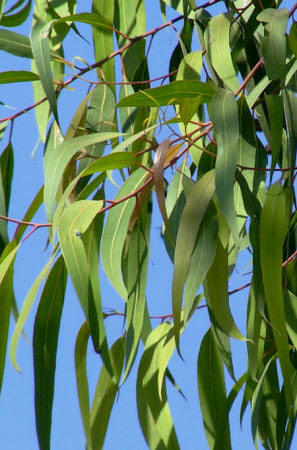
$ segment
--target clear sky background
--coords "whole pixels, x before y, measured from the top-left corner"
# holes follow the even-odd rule
[[[69,281],[62,318],[57,359],[56,379],[51,442],[54,450],[85,449],[85,442],[77,398],[74,362],[74,345],[77,333],[84,319],[76,294]],[[189,324],[181,340],[181,348],[185,363],[174,353],[169,366],[177,382],[186,396],[187,402],[168,384],[168,397],[181,449],[207,449],[198,399],[197,380],[197,357],[201,340],[210,325],[206,309],[200,309]],[[18,352],[18,362],[22,370],[22,375],[15,371],[8,359],[0,401],[0,447],[7,450],[26,449],[38,449],[35,428],[32,345],[21,337]],[[39,138],[33,110],[15,121],[13,144],[15,152],[15,168],[10,212],[10,217],[21,219],[43,181],[42,146],[38,146],[32,158],[32,152]],[[121,387],[118,398],[115,402],[105,443],[105,449],[147,449],[138,422],[136,404],[136,377],[138,364],[136,360],[134,369],[125,384]],[[161,218],[155,206],[153,217],[151,240],[151,255],[149,268],[148,294],[150,315],[171,313],[171,292],[172,266],[166,253],[160,234]],[[48,258],[48,251],[44,251],[48,231],[40,229],[24,242],[17,256],[15,275],[15,290],[17,301],[20,307],[31,285]],[[167,28],[155,37],[149,63],[152,78],[168,73],[169,59],[177,41],[175,31]],[[33,103],[31,84],[0,85],[0,101],[16,109],[10,109],[0,106],[0,116],[5,117]],[[253,447],[250,425],[250,408],[246,411],[241,429],[239,422],[239,415],[242,393],[232,408],[230,416],[232,448],[236,449],[249,450]],[[65,90],[59,100],[59,112],[65,132],[71,118],[84,94],[78,90],[69,92]],[[92,46],[70,34],[64,51],[68,58],[80,56],[90,63],[94,61],[92,53]],[[231,307],[236,323],[244,334],[248,291],[243,291],[231,297]],[[103,273],[101,277],[102,299],[104,307],[124,311],[124,304],[111,287]],[[246,371],[246,344],[233,342],[235,375],[239,378]],[[91,396],[94,391],[101,366],[100,359],[90,346],[88,357],[88,367],[91,383]],[[0,57],[0,71],[18,69],[30,70],[30,61],[19,60],[16,67],[16,58],[1,52]],[[162,24],[158,0],[148,0],[147,5],[147,30]],[[231,281],[230,290],[249,281],[249,275],[239,275],[248,268],[249,259],[243,256]],[[122,333],[123,320],[119,317],[111,317],[105,320],[110,344]],[[31,343],[36,302],[25,328]],[[78,1],[77,12],[90,11],[90,1]],[[79,31],[92,43],[89,27],[78,24]],[[16,28],[17,32],[28,33],[28,25]],[[35,220],[42,222],[46,220],[42,210]],[[228,374],[226,378],[228,392],[233,385]],[[213,7],[208,10],[215,14],[219,8]],[[10,224],[10,236],[16,227]],[[286,1],[283,6],[290,7],[291,1]],[[156,326],[161,322],[155,319],[152,325]],[[178,14],[173,11],[171,17]],[[13,322],[10,331],[10,336],[13,329]]]

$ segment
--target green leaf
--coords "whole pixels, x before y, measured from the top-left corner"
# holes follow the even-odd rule
[[[234,94],[230,91],[218,89],[213,99],[211,106],[211,117],[213,124],[217,145],[217,154],[215,170],[215,175],[216,193],[220,209],[230,229],[236,246],[238,246],[239,237],[237,220],[234,207],[233,182],[236,168],[239,139],[239,130],[238,109]]]
[[[167,399],[165,382],[164,378],[162,379],[161,390],[161,396],[156,394],[160,380],[158,379],[164,358],[169,360],[172,350],[172,345],[173,339],[172,326],[168,323],[163,323],[151,332],[146,341],[145,349],[139,365],[137,380],[137,404],[139,421],[145,438],[149,448],[159,449],[168,448],[175,450],[179,449],[177,438],[174,428]],[[167,339],[170,335],[171,330],[171,340]]]
[[[0,73],[0,84],[14,83],[21,82],[25,82],[39,80],[39,76],[36,74],[32,72],[26,71],[8,71]]]
[[[11,141],[2,152],[0,159],[0,164],[2,180],[3,192],[4,190],[5,204],[6,212],[9,210],[10,198],[12,186],[13,173],[14,163],[14,153],[12,143],[11,145]]]
[[[11,309],[14,296],[13,289],[13,264],[17,249],[15,239],[7,245],[1,256],[0,265],[0,299],[1,297],[0,306],[0,315],[1,319],[0,336],[0,393],[1,390],[5,366],[7,343]]]
[[[231,449],[228,412],[226,394],[223,366],[222,360],[212,331],[210,328],[203,338],[200,348],[197,368],[198,380],[198,387],[200,406],[202,412],[204,428],[208,443],[210,448],[218,448]]]
[[[265,97],[268,113],[270,129],[270,145],[272,153],[272,169],[270,172],[270,180],[271,182],[274,169],[276,164],[279,160],[279,158],[282,142],[282,135],[284,115],[283,108],[282,97],[277,95],[272,95],[272,94]]]
[[[88,341],[90,335],[89,328],[87,322],[84,322],[80,329],[76,339],[75,350],[75,360],[76,380],[80,410],[83,424],[84,431],[86,439],[87,448],[92,449],[91,433],[90,414],[89,388],[88,383],[86,364],[87,349]]]
[[[44,198],[45,205],[48,221],[52,221],[53,212],[57,191],[64,171],[68,163],[77,152],[84,147],[90,145],[100,142],[104,142],[123,135],[120,133],[115,133],[111,132],[109,133],[96,133],[85,136],[81,136],[71,139],[65,141],[56,147],[53,145],[47,148],[44,160],[45,181]]]
[[[110,350],[110,355],[114,376],[112,379],[104,366],[102,366],[95,392],[90,415],[91,427],[92,448],[104,448],[104,441],[109,421],[110,416],[115,399],[119,389],[119,383],[123,365],[125,352],[124,349],[125,340],[123,336],[114,343]]]
[[[184,297],[184,320],[186,324],[190,317],[197,293],[200,286],[203,282],[206,275],[212,263],[215,256],[218,228],[218,221],[216,215],[212,211],[208,211],[205,216],[200,226],[195,245],[191,258],[189,268],[188,275],[185,286]]]
[[[179,335],[181,315],[181,310],[184,285],[187,278],[191,259],[200,225],[203,219],[207,208],[210,201],[213,196],[215,188],[214,183],[214,169],[207,173],[194,185],[192,190],[187,199],[181,218],[178,231],[174,259],[174,269],[172,285],[172,302],[174,325],[174,330],[177,349],[179,350]]]
[[[43,290],[36,315],[34,326],[33,345],[34,365],[35,405],[36,427],[40,449],[50,449],[50,437],[52,417],[52,408],[54,392],[54,387],[56,363],[56,356],[61,315],[63,307],[67,276],[63,259],[61,256],[56,262],[50,272]]]
[[[291,384],[292,368],[289,357],[288,335],[287,337],[282,281],[283,244],[287,233],[289,224],[288,219],[288,207],[285,193],[279,181],[269,189],[263,209],[261,218],[260,237],[261,263],[263,281],[268,311],[277,349],[279,356],[284,383],[287,409],[288,416],[290,413],[292,398]]]
[[[220,14],[210,20],[205,31],[204,36],[208,57],[217,74],[228,88],[235,92],[239,87],[239,82],[237,79],[236,74],[231,56],[229,40],[230,19],[224,14]]]
[[[128,230],[130,220],[135,204],[135,198],[132,197],[114,206],[109,212],[105,225],[102,238],[101,253],[102,261],[105,272],[110,281],[121,297],[126,300],[127,298],[127,291],[122,279],[121,262],[121,257]],[[144,169],[140,168],[132,174],[124,183],[113,200],[116,202],[139,189],[143,183],[147,180],[147,173]]]
[[[20,336],[23,330],[23,328],[34,302],[41,284],[46,277],[47,277],[50,270],[50,267],[55,255],[52,255],[49,260],[43,268],[38,276],[32,285],[24,301],[18,318],[13,333],[10,344],[10,349],[9,353],[11,362],[13,366],[17,371],[21,372],[16,359],[17,348]]]
[[[167,138],[158,146],[155,154],[154,163],[154,184],[156,192],[157,199],[159,207],[163,220],[166,231],[169,238],[172,242],[172,237],[169,224],[167,213],[165,205],[165,197],[164,180],[163,176],[165,160],[170,147],[171,143],[169,138]]]
[[[288,9],[277,9],[267,8],[257,16],[257,20],[268,24],[264,28],[264,35],[261,40],[264,62],[268,77],[272,80],[278,79],[283,80],[286,74],[286,29],[288,21],[289,13]]]
[[[50,59],[50,47],[48,33],[49,35],[49,24],[42,21],[38,20],[35,24],[32,29],[31,36],[31,43],[32,51],[37,70],[40,78],[41,83],[45,93],[52,111],[57,122],[59,124],[58,114],[57,107],[56,95],[53,82],[53,76],[51,64]]]
[[[103,201],[81,200],[70,205],[64,212],[61,217],[58,227],[58,232],[61,248],[68,272],[70,276],[83,310],[91,330],[91,319],[90,314],[91,306],[89,303],[90,296],[89,289],[89,272],[87,256],[85,247],[81,238],[81,234],[85,233],[97,214],[98,214],[103,205]]]
[[[145,297],[148,263],[148,251],[146,237],[142,228],[142,224],[137,223],[134,227],[128,239],[129,245],[126,256],[124,260],[125,267],[124,276],[125,283],[127,290],[126,321],[126,336],[125,369],[121,383],[123,384],[129,374],[135,359],[142,330],[143,325],[146,299]]]
[[[24,7],[18,11],[14,14],[2,14],[1,21],[0,20],[1,26],[8,27],[15,27],[20,25],[24,23],[28,17],[30,13],[31,10],[32,0],[28,0]]]
[[[124,168],[127,167],[137,166],[139,165],[138,161],[136,157],[133,153],[129,152],[118,152],[116,151],[108,155],[100,157],[86,168],[80,176],[84,176],[104,171]]]
[[[201,99],[201,103],[207,103],[211,101],[214,94],[215,90],[211,84],[194,80],[179,80],[163,86],[150,89],[146,89],[124,98],[118,103],[117,107],[136,106],[160,106],[178,104],[181,98],[194,98],[200,95]]]
[[[114,50],[114,44],[113,33],[112,29],[104,28],[93,25],[93,33],[94,53],[95,61],[100,61],[112,54]],[[92,12],[99,14],[102,18],[103,16],[106,23],[112,26],[114,18],[114,0],[105,1],[99,0],[93,0],[92,5]],[[115,70],[114,59],[112,58],[104,64],[103,72],[104,72],[105,79],[111,82],[115,82]],[[102,76],[102,72],[100,72],[101,67],[97,69],[98,78]],[[115,92],[115,88],[111,85],[111,89]]]
[[[100,244],[102,234],[104,214],[98,214],[93,220],[87,231],[82,235],[81,239],[85,248],[88,266],[87,268],[89,273],[91,288],[89,286],[88,313],[89,325],[94,348],[97,353],[100,353],[104,364],[111,376],[113,376],[113,371],[110,358],[102,308],[99,275],[99,266]],[[99,191],[99,193],[95,195],[95,198],[102,198],[103,191]]]
[[[293,21],[292,25],[291,26],[288,39],[291,50],[296,58],[297,58],[297,26],[296,22]]]
[[[11,30],[0,29],[0,49],[4,51],[13,55],[18,56],[25,58],[33,58],[30,40],[27,36],[15,32],[9,31]]]
[[[214,318],[216,323],[226,335],[239,340],[246,340],[240,332],[235,324],[229,307],[228,284],[228,249],[223,247],[221,240],[218,237],[217,242],[217,246],[215,258],[207,274],[206,281],[204,284],[205,290],[205,297],[211,314]]]

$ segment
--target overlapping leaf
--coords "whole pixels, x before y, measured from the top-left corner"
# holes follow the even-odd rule
[[[173,340],[173,335],[171,327],[168,323],[164,323],[151,332],[147,340],[144,352],[140,362],[137,378],[137,404],[139,421],[145,438],[149,448],[169,448],[175,450],[179,449],[179,445],[177,439],[167,399],[165,383],[164,377],[159,381],[159,376],[164,358],[168,360],[173,350],[172,346]],[[161,396],[157,395],[158,387],[161,381]],[[166,339],[171,330],[172,340]]]

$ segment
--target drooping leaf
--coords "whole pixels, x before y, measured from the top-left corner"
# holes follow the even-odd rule
[[[99,142],[103,142],[120,136],[123,134],[110,132],[112,133],[96,133],[85,136],[81,136],[71,139],[65,141],[57,147],[52,146],[47,149],[44,160],[45,181],[44,198],[45,206],[48,220],[51,221],[52,218],[56,195],[61,178],[67,164],[70,160],[78,151],[86,146]]]
[[[110,355],[114,376],[112,379],[104,365],[101,369],[93,400],[90,416],[91,428],[91,432],[92,448],[103,448],[106,433],[112,409],[119,387],[120,378],[122,371],[124,360],[124,346],[125,342],[124,337],[120,337],[113,345],[110,350]]]
[[[52,406],[53,402],[56,362],[56,356],[61,315],[63,306],[67,276],[63,259],[61,256],[55,264],[50,272],[43,290],[36,315],[34,326],[33,345],[34,364],[35,396],[35,409],[36,425],[39,444],[41,449],[46,449],[50,448],[50,439],[52,416]]]
[[[208,443],[210,448],[218,448],[231,449],[227,403],[223,366],[222,359],[211,329],[209,329],[202,341],[199,353],[197,370],[198,378],[198,388],[200,403],[203,419],[204,428]]]
[[[53,79],[52,69],[50,59],[50,48],[48,35],[49,33],[48,24],[40,20],[35,23],[32,29],[31,36],[31,46],[34,59],[41,83],[50,105],[52,111],[58,124],[59,124],[56,96],[54,88]]]
[[[260,238],[261,264],[263,281],[267,306],[275,340],[276,346],[278,350],[284,383],[286,399],[287,411],[289,416],[292,399],[291,383],[292,367],[289,358],[288,336],[287,336],[282,284],[282,250],[285,237],[288,230],[288,207],[285,193],[279,181],[269,189],[263,209],[261,219]]]
[[[161,391],[161,396],[156,394],[158,391],[158,377],[160,368],[163,358],[167,356],[172,350],[170,343],[173,339],[167,343],[166,338],[172,329],[168,323],[163,323],[151,332],[147,339],[144,352],[140,362],[137,378],[137,405],[139,421],[145,438],[149,448],[169,448],[175,450],[179,449],[177,438],[171,416],[166,394],[165,379],[162,380]]]
[[[204,282],[205,293],[205,297],[212,316],[213,316],[217,324],[225,334],[239,340],[243,340],[245,339],[235,324],[229,307],[228,284],[228,249],[224,247],[219,237],[218,236],[217,243],[216,254],[213,262],[207,274],[205,284]]]
[[[124,278],[127,291],[126,320],[127,324],[125,360],[125,368],[122,380],[123,384],[131,369],[135,359],[141,335],[145,313],[146,297],[145,298],[148,266],[148,243],[149,233],[147,230],[150,226],[150,216],[144,209],[142,214],[139,218],[132,231],[127,238],[128,249],[124,259]],[[148,223],[144,223],[146,219]]]
[[[268,77],[272,80],[278,79],[283,80],[286,72],[286,33],[285,35],[288,19],[288,9],[277,9],[267,8],[257,16],[257,20],[266,23],[265,28],[264,35],[262,38],[262,48],[265,66]]]
[[[18,248],[14,239],[7,246],[2,253],[0,263],[0,296],[1,294],[0,309],[1,324],[0,331],[0,393],[1,390],[5,366],[6,353],[8,336],[9,325],[11,309],[14,295],[13,290],[13,265],[16,252]]]
[[[86,364],[87,349],[88,341],[90,334],[89,328],[87,322],[84,322],[80,329],[76,339],[75,350],[75,359],[76,381],[80,409],[83,425],[85,436],[86,438],[87,448],[92,449],[91,433],[90,412],[89,388],[87,375]]]
[[[14,368],[19,372],[21,371],[17,363],[16,355],[19,339],[28,316],[32,307],[34,301],[36,297],[41,284],[48,275],[50,270],[50,267],[55,255],[52,255],[49,260],[43,268],[38,276],[32,285],[24,301],[20,311],[11,340],[9,353],[11,362]]]
[[[74,203],[67,208],[62,215],[58,227],[58,232],[61,248],[68,272],[70,276],[77,294],[92,334],[92,325],[94,318],[91,313],[93,310],[92,304],[94,300],[93,297],[92,285],[90,283],[90,277],[86,250],[83,241],[80,236],[85,233],[97,214],[98,214],[103,205],[102,201],[82,200]],[[96,350],[98,342],[94,342]]]
[[[136,192],[147,179],[147,173],[144,169],[140,168],[132,174],[124,183],[113,200],[116,202],[124,198],[128,195],[130,197],[126,200],[115,206],[109,211],[105,225],[102,238],[101,253],[102,261],[105,272],[110,281],[122,298],[126,300],[127,296],[127,291],[122,279],[121,262],[121,257],[127,233],[130,220],[135,204],[135,198],[131,197],[132,192]]]
[[[238,108],[234,97],[233,92],[221,89],[218,89],[213,99],[211,106],[211,118],[213,122],[214,130],[217,143],[217,155],[215,169],[215,173],[216,193],[220,209],[230,229],[236,246],[238,245],[239,236],[238,235],[238,227],[237,220],[234,208],[234,204],[233,183],[237,160],[239,133]]]
[[[228,88],[235,91],[239,88],[239,82],[237,79],[236,74],[232,60],[230,50],[229,36],[230,32],[230,21],[227,15],[223,14],[220,14],[210,20],[206,29],[204,36],[206,46],[206,50],[208,53],[208,57],[217,74]]]
[[[172,303],[176,344],[179,351],[179,337],[181,309],[184,285],[186,281],[188,273],[191,258],[195,244],[198,231],[209,203],[214,193],[215,188],[214,183],[214,171],[209,171],[195,184],[188,198],[182,214],[178,231],[174,259],[174,269],[172,285]]]

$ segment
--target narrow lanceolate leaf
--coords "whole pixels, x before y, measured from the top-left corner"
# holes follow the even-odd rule
[[[278,351],[284,382],[287,410],[289,416],[292,400],[291,382],[292,370],[289,355],[289,349],[284,308],[284,304],[282,280],[283,245],[288,229],[288,207],[285,193],[280,183],[281,182],[277,182],[269,189],[263,209],[261,218],[260,235],[261,267],[267,307],[276,345]]]
[[[207,83],[196,80],[179,80],[163,86],[150,89],[146,89],[138,92],[123,99],[118,103],[118,107],[133,106],[163,106],[171,104],[178,104],[181,98],[194,98],[200,96],[201,100],[201,103],[207,103],[211,101],[215,91],[214,87]]]
[[[166,359],[172,351],[171,345],[166,345],[170,332],[172,328],[169,323],[163,323],[151,332],[147,339],[144,352],[140,362],[137,378],[137,404],[139,421],[145,438],[149,448],[154,448],[178,450],[179,446],[173,423],[171,416],[166,393],[166,387],[164,377],[161,386],[161,396],[156,394],[158,391],[158,377],[164,357]]]
[[[2,29],[0,31],[0,49],[13,55],[18,56],[25,58],[33,58],[30,40],[27,36],[8,30]]]
[[[112,379],[104,365],[101,370],[95,392],[90,415],[91,427],[91,431],[92,449],[104,448],[104,442],[112,409],[115,400],[119,389],[119,383],[124,361],[125,350],[125,341],[124,337],[120,337],[113,345],[110,350],[110,356],[114,375]]]
[[[206,276],[206,281],[204,285],[205,289],[205,297],[210,310],[211,318],[213,317],[215,321],[215,325],[218,325],[225,334],[239,340],[243,340],[245,339],[238,329],[234,321],[229,307],[228,284],[228,247],[224,248],[219,237],[218,236],[216,254],[214,260]]]
[[[218,221],[216,215],[211,211],[204,217],[197,236],[195,247],[192,254],[189,267],[189,271],[185,286],[184,299],[184,321],[187,322],[192,312],[192,310],[198,290],[204,279],[213,261],[215,255],[218,229]]]
[[[200,225],[203,219],[209,203],[214,194],[215,189],[214,170],[207,172],[194,186],[188,198],[182,214],[178,231],[174,259],[174,269],[172,287],[172,303],[174,323],[174,330],[177,348],[179,351],[179,335],[181,315],[181,310],[184,285],[187,279],[190,262]]]
[[[148,251],[146,239],[144,232],[141,228],[142,224],[137,223],[134,227],[128,239],[129,245],[126,256],[124,260],[124,277],[128,295],[126,309],[126,341],[125,364],[125,370],[123,375],[122,384],[129,374],[135,359],[138,348],[140,338],[144,319],[145,306],[146,300],[145,296],[148,262]]]
[[[228,404],[226,396],[226,392],[224,376],[223,363],[212,329],[209,329],[202,341],[199,352],[197,372],[198,376],[198,387],[200,406],[202,412],[204,428],[208,443],[210,448],[218,448],[231,449],[228,412]]]
[[[286,29],[288,21],[289,13],[288,9],[273,9],[268,8],[263,11],[257,16],[257,20],[266,23],[264,36],[261,39],[264,62],[268,77],[272,80],[278,79],[283,80],[286,74],[286,48],[287,44],[286,33]]]
[[[32,51],[38,73],[39,74],[41,83],[50,105],[52,111],[56,120],[59,124],[58,115],[56,97],[53,81],[53,77],[51,64],[50,59],[50,47],[48,33],[49,35],[49,24],[48,24],[40,20],[39,19],[33,27],[31,34],[31,43]]]
[[[16,246],[16,240],[10,242],[4,250],[1,256],[0,267],[0,299],[1,297],[0,306],[0,315],[1,319],[0,336],[0,392],[1,392],[6,356],[6,352],[11,309],[12,304],[14,295],[13,292],[13,264],[15,256]],[[12,254],[6,262],[4,266],[3,263],[9,256],[11,252]]]
[[[32,72],[26,71],[8,71],[0,73],[0,84],[14,83],[19,82],[25,82],[39,80],[39,76],[36,74]]]
[[[172,237],[171,233],[166,209],[165,204],[165,197],[164,180],[163,175],[165,158],[170,146],[170,140],[171,139],[167,138],[159,145],[156,151],[154,161],[154,183],[159,207],[168,236],[172,242]]]
[[[215,136],[217,143],[217,154],[215,170],[215,175],[216,193],[220,209],[230,229],[236,246],[238,245],[239,238],[237,220],[234,205],[233,185],[235,172],[236,168],[239,138],[239,130],[238,109],[234,95],[230,90],[218,89],[213,99],[211,106],[211,118],[213,122]]]
[[[99,61],[102,60],[113,53],[114,47],[113,30],[105,28],[105,29],[99,27],[94,24],[92,28],[94,48],[94,53],[95,61]],[[105,1],[99,0],[93,0],[92,5],[92,12],[99,14],[103,17],[106,23],[112,26],[114,18],[114,0]],[[115,72],[114,59],[112,58],[104,64],[103,69],[105,79],[111,82],[115,82]],[[98,77],[102,76],[101,72],[102,68],[97,69]],[[111,88],[114,92],[114,88],[112,85]]]
[[[17,362],[16,356],[19,339],[26,321],[34,302],[41,284],[46,277],[47,277],[50,270],[50,267],[55,255],[53,255],[46,264],[43,268],[31,287],[25,299],[18,317],[13,334],[11,340],[9,353],[11,362],[13,366],[17,371],[21,372]]]
[[[100,244],[102,234],[104,214],[98,214],[93,220],[87,231],[81,237],[85,248],[88,265],[88,270],[90,279],[91,287],[89,290],[88,306],[90,322],[89,323],[90,331],[95,351],[101,354],[104,365],[112,377],[113,375],[111,364],[106,333],[102,308],[99,274],[99,266]],[[100,191],[95,197],[102,198],[102,194]]]
[[[238,89],[239,85],[231,56],[229,40],[230,28],[230,21],[227,15],[220,14],[210,20],[205,32],[204,36],[208,57],[217,74],[228,88],[235,92]]]
[[[109,140],[123,135],[120,133],[97,133],[78,137],[64,141],[63,143],[56,147],[53,145],[47,149],[44,160],[45,181],[44,198],[45,206],[48,220],[52,221],[53,212],[57,191],[64,171],[68,163],[77,152],[84,147],[100,142],[108,141]]]
[[[70,205],[64,212],[60,220],[58,227],[58,232],[61,248],[68,272],[70,276],[89,325],[91,320],[90,313],[89,294],[89,273],[87,257],[83,242],[80,235],[86,232],[86,231],[102,207],[104,202],[99,201],[85,200],[81,200]]]
[[[101,252],[102,261],[105,272],[113,286],[124,300],[127,298],[127,291],[122,279],[121,261],[121,257],[126,237],[131,216],[135,206],[135,197],[126,200],[117,205],[113,206],[107,217],[102,237]],[[119,201],[139,189],[143,183],[147,180],[147,173],[148,172],[141,168],[136,171],[126,180],[114,199],[115,202]]]
[[[284,114],[283,109],[283,104],[281,96],[271,94],[265,97],[268,113],[270,129],[270,144],[272,155],[272,169],[270,172],[270,181],[271,181],[275,166],[279,159],[282,141],[283,119]]]
[[[35,408],[36,426],[39,444],[40,449],[50,449],[50,437],[52,417],[52,406],[53,402],[56,362],[56,356],[60,323],[64,299],[67,276],[64,262],[61,256],[53,267],[48,277],[42,293],[37,312],[34,325],[33,345],[34,365],[35,403]]]
[[[91,437],[90,414],[90,409],[89,390],[87,374],[86,363],[87,349],[88,341],[90,334],[89,328],[87,322],[84,322],[80,329],[76,339],[75,350],[75,360],[76,380],[80,410],[83,424],[84,431],[86,439],[87,448],[92,449]]]

